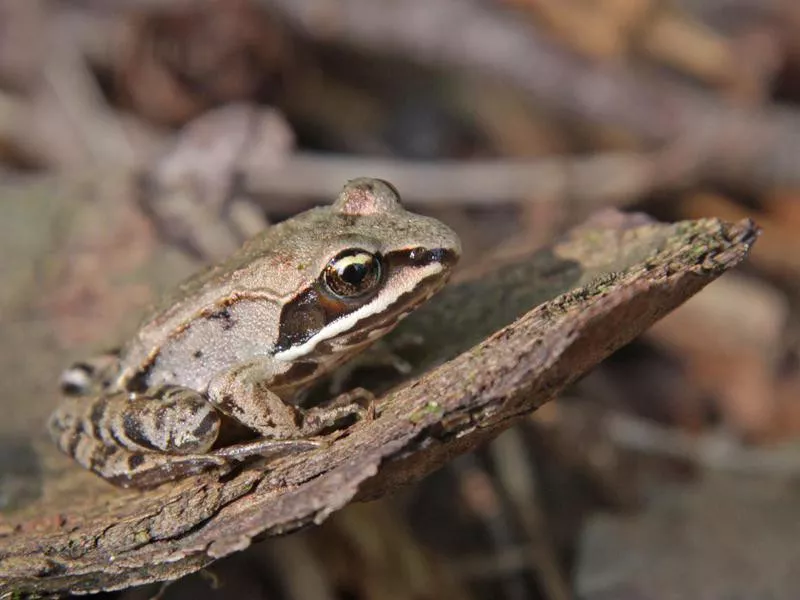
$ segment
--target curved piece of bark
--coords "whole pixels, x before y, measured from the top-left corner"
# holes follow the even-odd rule
[[[0,522],[0,594],[90,592],[179,577],[249,545],[257,537],[285,533],[322,520],[351,501],[377,497],[398,486],[416,481],[454,456],[488,440],[554,396],[576,378],[725,271],[743,260],[758,231],[749,220],[731,225],[713,219],[666,225],[651,223],[642,218],[609,211],[570,233],[562,242],[504,266],[496,264],[445,290],[428,306],[413,314],[388,341],[423,375],[389,392],[379,401],[377,418],[352,426],[327,449],[282,459],[269,465],[253,465],[221,480],[209,474],[144,492],[117,490],[46,449],[44,493],[39,500]],[[409,334],[424,337],[425,344],[408,345]],[[397,377],[383,377],[382,387],[398,384]]]

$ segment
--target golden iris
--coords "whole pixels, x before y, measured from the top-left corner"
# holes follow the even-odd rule
[[[351,249],[340,253],[329,262],[324,271],[323,276],[325,285],[332,294],[342,298],[354,298],[362,296],[374,290],[380,282],[381,276],[381,263],[378,256],[362,249]]]

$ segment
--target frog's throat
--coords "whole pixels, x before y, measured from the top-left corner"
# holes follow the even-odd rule
[[[276,360],[284,362],[292,361],[311,355],[321,342],[337,337],[355,328],[358,322],[371,316],[385,312],[403,296],[407,293],[408,289],[399,289],[392,293],[381,293],[372,301],[352,312],[333,321],[303,343],[274,354]],[[417,285],[439,274],[445,269],[441,263],[433,263],[419,269],[420,274]]]

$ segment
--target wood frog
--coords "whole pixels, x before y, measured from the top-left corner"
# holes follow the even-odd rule
[[[122,487],[148,487],[217,467],[223,471],[244,458],[301,451],[320,446],[313,439],[345,419],[364,415],[364,406],[345,397],[322,406],[301,409],[297,397],[335,367],[364,350],[444,285],[460,255],[458,235],[439,221],[404,210],[396,190],[384,180],[361,178],[347,182],[334,204],[309,210],[260,232],[226,260],[191,277],[166,296],[119,352],[71,366],[62,376],[63,398],[47,424],[58,447],[86,468]],[[246,426],[256,439],[220,447],[220,427],[231,422]]]

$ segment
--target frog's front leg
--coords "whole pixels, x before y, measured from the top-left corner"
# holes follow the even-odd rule
[[[355,402],[335,402],[331,405],[306,409],[286,403],[280,396],[269,389],[268,384],[273,378],[272,364],[265,361],[245,364],[226,371],[215,377],[210,383],[207,394],[208,400],[224,413],[267,438],[278,439],[302,438],[317,435],[333,427],[344,418],[355,416],[362,417],[367,413],[366,408]]]
[[[175,386],[163,386],[141,394],[118,393],[106,396],[65,397],[52,416],[48,424],[50,432],[59,448],[86,468],[120,486],[148,487],[210,469],[227,467],[231,461],[207,453],[216,440],[220,425],[220,416],[203,396],[192,390]]]

